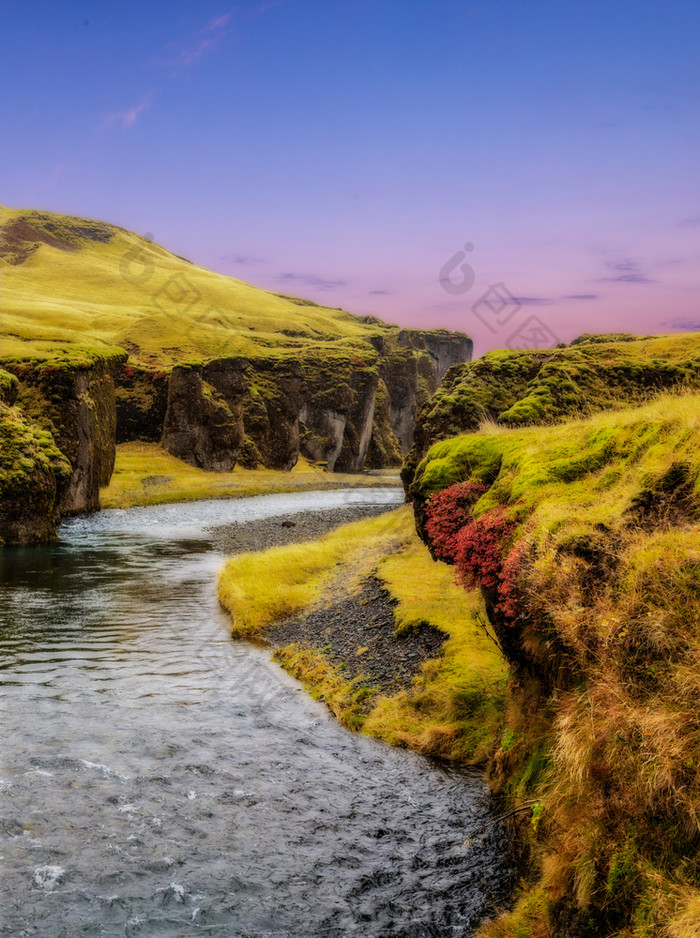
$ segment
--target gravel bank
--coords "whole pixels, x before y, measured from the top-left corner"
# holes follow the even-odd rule
[[[344,508],[322,510],[317,512],[295,513],[254,521],[238,522],[217,528],[215,532],[215,542],[218,549],[228,554],[265,550],[270,547],[315,540],[341,525],[379,515],[387,511],[395,510],[401,506],[394,504],[349,506]]]
[[[376,578],[370,577],[364,582],[361,595],[344,598],[327,609],[315,610],[290,618],[266,631],[263,637],[277,648],[294,643],[319,650],[335,665],[343,666],[344,674],[349,678],[363,677],[373,686],[386,693],[394,693],[411,685],[412,679],[420,673],[423,661],[440,656],[446,635],[428,625],[396,637],[393,610],[395,603]]]
[[[412,679],[420,673],[423,662],[440,655],[446,635],[428,625],[396,638],[393,611],[395,603],[376,578],[370,577],[365,582],[360,595],[344,597],[329,608],[310,611],[288,619],[268,629],[263,637],[275,648],[295,644],[319,650],[334,664],[342,667],[347,678],[362,677],[382,692],[391,693],[410,686]],[[342,525],[374,516],[396,509],[397,505],[371,505],[278,516],[274,518],[230,524],[215,530],[217,548],[229,554],[263,550],[275,546],[314,540]]]

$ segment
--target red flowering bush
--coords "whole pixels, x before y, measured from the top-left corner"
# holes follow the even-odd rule
[[[456,565],[463,585],[470,590],[476,587],[497,587],[501,580],[504,553],[515,528],[515,522],[507,517],[503,508],[494,508],[462,528],[457,537]]]
[[[518,581],[527,547],[526,539],[521,539],[512,548],[507,555],[502,565],[498,589],[499,601],[498,610],[508,622],[513,622],[523,610],[523,598]]]
[[[457,551],[457,540],[460,530],[472,520],[472,508],[487,488],[484,484],[474,481],[468,481],[454,484],[431,496],[426,505],[426,530],[435,555],[438,559],[451,563],[455,563]]]

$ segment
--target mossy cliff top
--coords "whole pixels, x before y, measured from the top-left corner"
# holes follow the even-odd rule
[[[494,351],[472,362],[452,367],[435,395],[421,413],[416,431],[414,448],[407,461],[403,475],[406,485],[411,483],[416,466],[431,444],[477,428],[485,419],[509,427],[551,423],[642,402],[663,391],[681,387],[700,389],[700,334],[646,337],[615,334],[607,336],[583,336],[567,347],[535,351]]]
[[[451,551],[459,577],[470,588],[480,585],[491,621],[512,670],[502,741],[491,766],[492,776],[531,839],[530,876],[512,912],[481,931],[490,938],[523,935],[619,936],[683,938],[700,933],[700,715],[697,704],[700,688],[700,394],[662,395],[650,403],[554,426],[508,429],[498,425],[434,445],[420,463],[411,489],[422,532],[434,548]],[[474,496],[455,537],[448,502],[463,492]],[[679,346],[676,363],[688,360]]]
[[[146,238],[110,224],[46,212],[0,208],[0,267],[3,283],[2,312],[2,357],[17,359],[64,357],[75,347],[102,350],[117,348],[126,350],[134,363],[164,367],[187,361],[237,356],[253,358],[356,355],[372,364],[376,359],[375,346],[385,340],[398,344],[400,330],[373,317],[356,317],[341,309],[326,308],[310,301],[262,290],[244,282],[198,267]],[[464,344],[466,337],[437,331],[438,339]]]

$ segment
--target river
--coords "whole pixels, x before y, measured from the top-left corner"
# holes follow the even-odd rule
[[[371,489],[307,493],[107,511],[64,521],[54,545],[0,550],[0,706],[2,713],[2,752],[0,766],[0,857],[3,891],[0,932],[3,938],[102,936],[192,936],[207,934],[236,938],[304,938],[466,936],[510,885],[503,833],[495,825],[482,832],[492,809],[482,777],[348,732],[272,661],[266,648],[232,641],[215,595],[216,572],[222,561],[213,544],[212,529],[221,524],[345,505],[400,501],[399,490]]]

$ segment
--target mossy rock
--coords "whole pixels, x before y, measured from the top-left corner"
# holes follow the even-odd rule
[[[450,368],[441,386],[419,416],[414,446],[407,458],[402,475],[405,485],[409,486],[420,460],[434,442],[477,429],[485,421],[493,421],[508,427],[554,423],[603,411],[643,403],[661,392],[700,389],[700,335],[637,337],[625,334],[613,334],[608,336],[582,336],[569,346],[547,350],[490,352],[481,359]]]
[[[50,433],[33,423],[18,408],[0,404],[0,544],[26,543],[45,540],[54,535],[59,515],[59,505],[61,494],[71,475],[70,463],[56,445]]]

